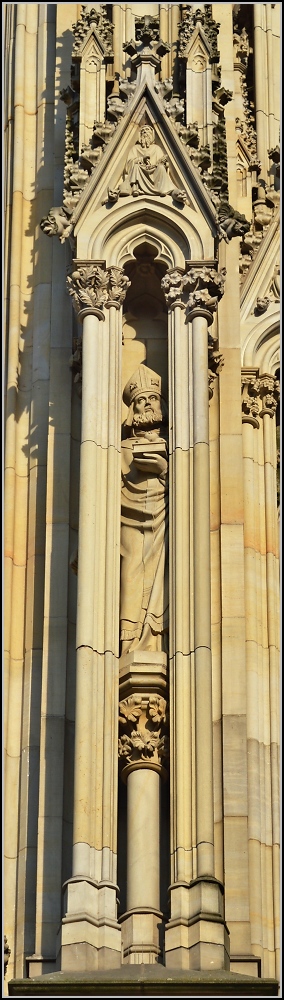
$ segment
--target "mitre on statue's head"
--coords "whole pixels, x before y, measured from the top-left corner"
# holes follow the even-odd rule
[[[137,395],[144,391],[153,391],[162,397],[161,376],[147,367],[143,364],[141,364],[131,377],[127,384],[125,385],[123,393],[123,402],[129,407]]]

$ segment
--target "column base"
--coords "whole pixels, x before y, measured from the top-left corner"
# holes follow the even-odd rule
[[[230,971],[230,961],[229,932],[224,919],[223,885],[213,878],[206,876],[194,880],[190,885],[185,883],[177,883],[170,887],[171,899],[171,918],[165,929],[165,966],[171,968],[204,971],[223,970]]]
[[[124,965],[151,965],[161,961],[161,944],[160,946],[163,915],[160,911],[152,909],[148,907],[138,907],[126,912],[120,919],[122,938],[122,960]]]
[[[57,938],[56,957],[57,968],[64,972],[82,972],[100,970],[107,968],[115,968],[121,964],[121,929],[117,919],[117,887],[110,882],[96,883],[88,878],[73,878],[64,886],[64,908],[65,912]]]

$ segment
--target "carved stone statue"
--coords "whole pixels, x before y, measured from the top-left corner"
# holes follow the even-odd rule
[[[115,190],[108,189],[108,199],[115,202],[118,197],[132,195],[136,197],[142,194],[163,196],[170,194],[179,202],[185,205],[186,197],[186,191],[175,187],[169,175],[167,158],[163,151],[155,142],[155,135],[154,130],[150,125],[145,125],[140,128],[139,140],[131,149],[127,160],[121,184]]]
[[[168,615],[168,475],[167,413],[165,402],[162,397],[160,376],[142,364],[124,388],[123,399],[129,408],[124,430],[126,436],[122,443],[121,539],[121,579],[120,624],[121,654],[136,649],[159,651],[167,649]]]

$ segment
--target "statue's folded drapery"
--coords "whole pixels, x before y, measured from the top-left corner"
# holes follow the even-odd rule
[[[121,630],[121,640],[136,640],[135,645],[143,649],[143,635],[147,636],[149,625],[152,635],[160,636],[168,631],[168,494],[164,478],[141,472],[132,463],[132,448],[135,438],[122,443],[121,540],[121,606],[120,610]]]

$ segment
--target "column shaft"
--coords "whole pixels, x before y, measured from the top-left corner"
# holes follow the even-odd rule
[[[61,948],[61,968],[80,967],[96,968],[105,963],[105,948],[110,966],[119,964],[121,947],[117,913],[116,859],[117,851],[117,790],[118,770],[117,751],[118,687],[118,636],[120,525],[120,337],[118,307],[110,302],[103,318],[103,313],[86,315],[83,320],[82,411],[78,569],[77,634],[77,661],[75,727],[73,863],[72,879],[66,885],[65,911],[59,944]],[[85,925],[79,917],[83,908],[85,912]]]
[[[159,832],[160,820],[159,813],[160,775],[154,770],[143,767],[139,770],[132,770],[128,776],[127,785],[127,909],[146,906],[159,909],[160,900],[159,881]]]
[[[197,875],[214,874],[214,826],[213,803],[213,746],[212,723],[212,678],[211,655],[211,587],[210,564],[210,501],[209,436],[208,373],[208,344],[207,321],[205,317],[195,316],[192,322],[193,386],[194,486],[194,506],[193,515],[194,537],[194,624],[196,720],[196,785],[197,807]]]
[[[189,881],[193,874],[192,807],[192,718],[191,695],[191,655],[190,634],[192,622],[192,605],[190,591],[190,566],[191,562],[190,541],[190,465],[191,461],[190,442],[190,360],[188,327],[184,320],[184,311],[177,305],[169,315],[169,364],[170,454],[170,645],[169,672],[170,696],[170,722],[172,743],[171,764],[171,874],[172,882],[183,880]]]

